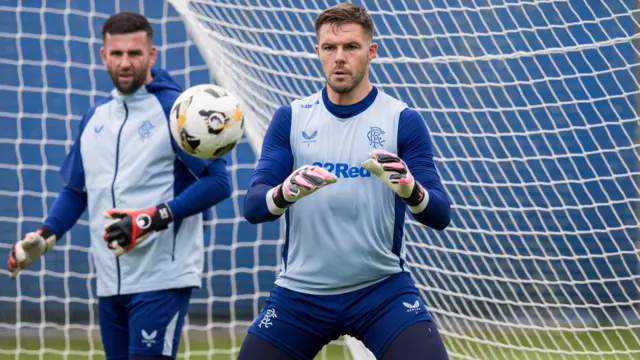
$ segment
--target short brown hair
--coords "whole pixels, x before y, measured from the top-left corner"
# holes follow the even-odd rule
[[[141,14],[130,12],[120,12],[109,17],[103,26],[102,31],[103,42],[105,39],[107,34],[113,35],[128,34],[142,31],[146,32],[148,41],[149,40],[150,44],[153,40],[154,31],[148,20]]]
[[[365,8],[357,6],[351,3],[342,3],[328,8],[321,12],[315,21],[315,32],[317,36],[322,25],[326,24],[330,24],[338,26],[346,24],[353,23],[361,25],[370,39],[373,38],[374,28],[374,24],[372,19],[368,12]]]

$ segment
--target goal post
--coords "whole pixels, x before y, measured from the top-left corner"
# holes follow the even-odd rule
[[[409,218],[405,227],[406,259],[422,297],[437,321],[452,359],[617,359],[630,360],[640,358],[640,334],[639,157],[638,7],[635,0],[485,0],[463,1],[366,0],[353,2],[369,8],[377,28],[373,39],[381,46],[370,73],[373,84],[419,111],[431,133],[436,165],[452,203],[452,224],[443,232],[432,231]],[[214,219],[207,222],[203,289],[194,293],[183,336],[180,359],[235,359],[247,326],[258,313],[281,265],[282,222],[248,225],[241,213],[249,179],[261,147],[262,138],[276,108],[324,87],[323,73],[314,53],[313,21],[323,9],[339,1],[137,0],[10,0],[0,3],[0,252],[6,253],[19,235],[40,225],[63,183],[57,171],[75,138],[82,113],[113,87],[99,59],[100,27],[109,15],[122,10],[144,13],[154,26],[159,54],[157,65],[168,69],[184,87],[213,81],[235,92],[246,110],[247,137],[231,154],[233,197],[214,208]],[[13,281],[0,269],[0,358],[100,358],[94,269],[88,249],[86,216],[48,255]],[[324,360],[372,358],[357,340],[347,337],[319,355]]]

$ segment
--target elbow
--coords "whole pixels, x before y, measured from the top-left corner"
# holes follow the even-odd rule
[[[245,197],[245,208],[243,214],[244,218],[251,224],[258,224],[262,222],[262,218],[259,215],[259,213],[255,207],[247,201],[248,196],[246,199]]]
[[[258,224],[261,222],[259,218],[253,214],[251,213],[245,212],[244,217],[250,224]]]
[[[255,205],[255,202],[251,200],[253,196],[251,187],[249,189],[245,198],[243,215],[246,220],[251,224],[259,224],[261,221],[259,214]]]
[[[227,178],[220,185],[219,189],[220,193],[221,200],[223,200],[231,197],[232,193],[232,189],[230,181],[227,176]]]
[[[450,225],[451,221],[451,212],[450,205],[447,201],[447,204],[445,208],[441,213],[441,215],[433,225],[432,223],[432,228],[438,231],[442,231],[444,230]]]
[[[451,217],[449,216],[447,216],[440,219],[435,223],[430,226],[434,229],[438,231],[442,231],[446,229],[449,225],[451,221]]]
[[[443,231],[450,225],[451,219],[451,208],[448,199],[443,200],[439,199],[436,201],[430,202],[426,209],[421,214],[414,214],[415,219],[419,222],[437,231]],[[434,198],[435,201],[438,198]]]

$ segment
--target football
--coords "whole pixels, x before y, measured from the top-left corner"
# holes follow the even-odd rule
[[[172,136],[179,146],[187,153],[200,158],[214,158],[222,156],[232,150],[243,135],[244,117],[237,98],[227,90],[219,86],[211,84],[195,85],[186,90],[177,98],[172,107],[170,115],[170,125]]]

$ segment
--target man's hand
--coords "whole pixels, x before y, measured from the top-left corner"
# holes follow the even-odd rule
[[[310,194],[327,185],[337,182],[337,177],[321,167],[308,165],[304,165],[297,169],[289,175],[282,184],[275,187],[267,193],[267,204],[270,211],[274,214],[282,214],[286,208],[298,200]]]
[[[9,255],[8,264],[8,270],[10,273],[10,278],[15,279],[20,271],[33,263],[40,257],[50,250],[55,244],[58,238],[48,228],[44,227],[36,231],[26,234],[23,238],[16,243]]]
[[[173,220],[171,212],[166,203],[142,210],[122,209],[109,209],[105,211],[104,215],[106,219],[115,220],[105,226],[105,233],[103,237],[110,249],[114,250],[114,255],[119,256],[129,251],[139,242],[148,236],[152,232],[166,229]]]
[[[394,154],[382,149],[374,150],[369,154],[370,158],[363,163],[363,167],[375,175],[381,180],[408,204],[409,208],[412,213],[419,213],[425,209],[429,199],[429,195],[419,183],[415,181],[404,161]]]

